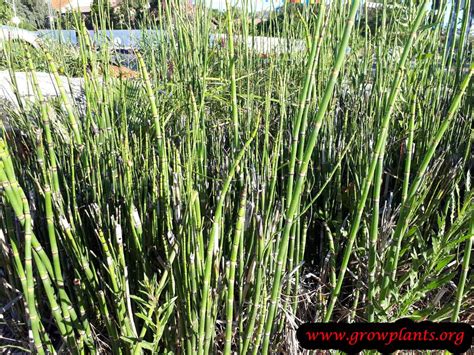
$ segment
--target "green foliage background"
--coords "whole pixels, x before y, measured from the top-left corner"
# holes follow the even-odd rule
[[[12,16],[12,12],[11,8],[4,0],[0,0],[0,24],[4,24],[8,22],[11,18]]]
[[[19,27],[30,30],[34,30],[42,28],[47,28],[48,24],[48,7],[45,1],[38,0],[23,0],[19,1],[16,1],[16,5],[17,15],[21,20]],[[4,0],[0,0],[0,24],[3,25],[9,24],[9,21],[13,18],[14,14],[11,4],[10,4]]]

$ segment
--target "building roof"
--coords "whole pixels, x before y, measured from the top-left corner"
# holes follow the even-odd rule
[[[81,12],[90,12],[93,1],[94,0],[51,0],[51,4],[52,8],[62,13],[73,10],[77,10]]]

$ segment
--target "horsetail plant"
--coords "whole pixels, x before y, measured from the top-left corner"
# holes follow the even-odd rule
[[[338,75],[343,63],[353,25],[356,12],[359,4],[357,0],[352,3],[350,13],[345,28],[343,37],[339,47],[335,63],[319,107],[318,112],[314,120],[315,127],[311,133],[304,154],[302,163],[298,172],[298,178],[294,189],[294,193],[291,194],[291,203],[286,212],[286,220],[284,232],[278,254],[278,259],[274,282],[272,290],[268,316],[265,327],[265,334],[263,346],[263,352],[268,352],[270,338],[273,322],[275,316],[276,304],[280,291],[281,276],[283,269],[283,261],[286,256],[290,231],[293,225],[293,219],[298,206],[299,199],[306,176],[308,167],[318,136],[320,128],[335,86]],[[297,147],[292,147],[292,149],[297,149]]]
[[[357,235],[362,215],[377,166],[379,164],[379,170],[383,168],[383,160],[380,160],[385,146],[389,128],[392,110],[393,110],[396,98],[399,92],[401,81],[401,74],[403,73],[408,56],[412,45],[419,27],[425,15],[429,1],[425,0],[420,4],[417,16],[412,26],[409,39],[406,43],[392,85],[384,115],[382,121],[381,129],[366,179],[364,181],[361,197],[357,206],[357,210],[348,239],[348,244],[345,250],[341,267],[339,272],[337,284],[332,293],[325,317],[325,321],[330,321],[334,307],[340,293],[342,284],[352,250],[353,244]]]
[[[429,0],[392,4],[384,0],[377,9],[356,0],[302,5],[288,3],[262,20],[247,0],[240,9],[227,0],[225,12],[211,11],[203,2],[194,4],[165,0],[154,9],[123,18],[103,5],[88,23],[75,13],[60,23],[76,31],[77,45],[44,40],[38,50],[10,42],[0,53],[0,76],[7,75],[10,104],[0,102],[0,284],[1,328],[8,333],[0,345],[37,353],[185,353],[294,354],[302,352],[295,340],[296,327],[308,321],[390,322],[400,318],[468,321],[470,254],[472,250],[472,80],[472,40],[469,34],[469,3],[450,5],[445,0],[428,9]],[[126,60],[113,42],[113,25],[126,30],[127,24],[146,29]]]

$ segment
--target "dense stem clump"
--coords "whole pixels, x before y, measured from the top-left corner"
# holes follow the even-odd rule
[[[353,1],[294,6],[288,2],[266,20],[249,9],[228,6],[223,13],[213,12],[199,2],[191,9],[180,2],[166,1],[150,19],[143,13],[143,37],[132,54],[125,76],[111,38],[101,38],[110,24],[109,8],[99,8],[93,21],[97,36],[92,39],[81,17],[73,14],[61,25],[77,30],[78,44],[65,50],[47,41],[37,51],[17,43],[4,45],[0,65],[9,73],[17,99],[14,107],[2,109],[0,133],[0,280],[1,330],[0,345],[40,353],[126,353],[247,354],[300,353],[294,334],[299,324],[311,321],[393,321],[400,318],[466,321],[472,292],[469,275],[474,227],[474,192],[471,185],[473,124],[472,39],[468,35],[469,5],[450,7],[442,0],[436,10],[426,0],[390,6],[388,0],[374,10]],[[18,55],[25,55],[29,94],[25,97],[17,80]],[[58,90],[54,97],[45,96],[37,71],[48,71]],[[81,98],[73,97],[65,84],[72,74],[81,75]]]

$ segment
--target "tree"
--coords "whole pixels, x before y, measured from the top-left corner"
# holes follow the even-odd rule
[[[44,28],[46,28],[48,24],[48,8],[46,4],[43,0],[17,0],[15,4],[16,6],[16,16],[20,18],[21,21],[19,27],[30,30],[34,30]],[[0,0],[0,24],[5,24],[9,23],[15,14],[14,14],[11,3],[4,0]]]
[[[94,25],[99,24],[101,17],[104,20],[106,20],[109,14],[110,8],[110,0],[93,0],[90,13],[86,18],[85,22],[88,29],[94,29]]]
[[[11,6],[4,0],[0,0],[0,23],[4,24],[9,22],[13,16],[13,12]]]
[[[120,28],[138,28],[141,23],[145,20],[150,13],[151,6],[148,0],[123,0],[121,4],[112,10],[112,20],[115,27]]]
[[[17,3],[17,16],[21,18],[22,23],[19,25],[27,29],[33,30],[38,29],[47,28],[48,24],[48,19],[49,11],[45,1],[39,0],[22,0]]]

